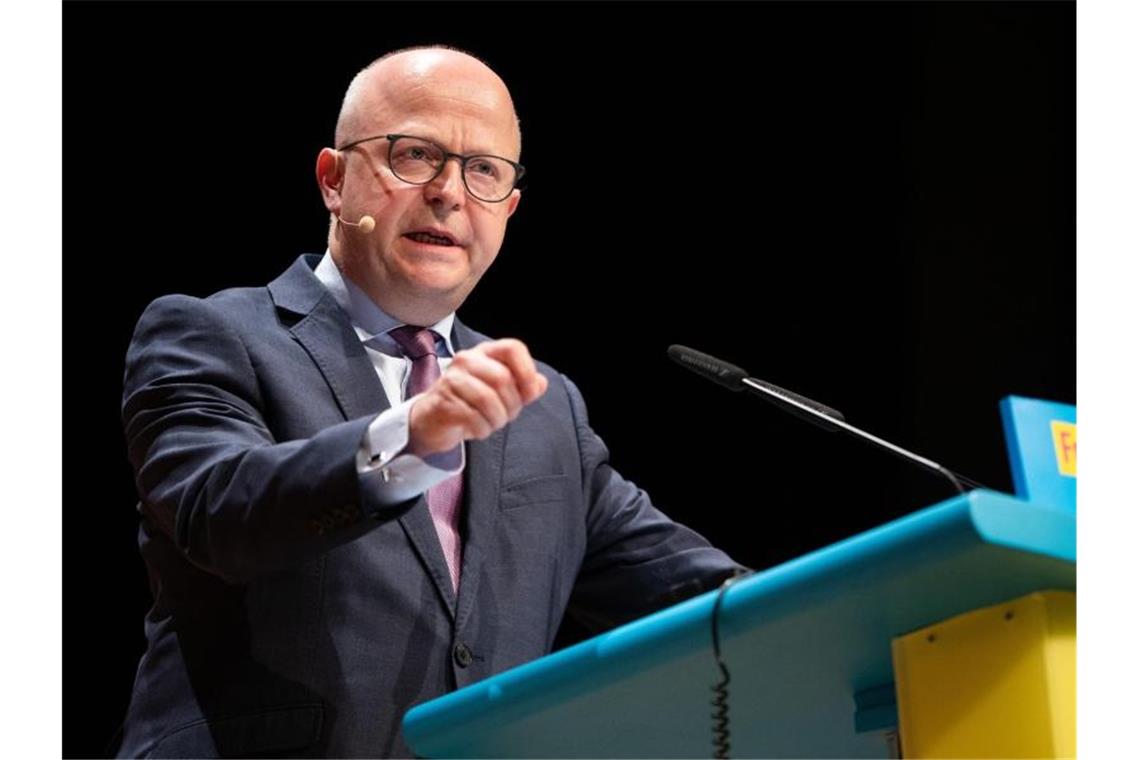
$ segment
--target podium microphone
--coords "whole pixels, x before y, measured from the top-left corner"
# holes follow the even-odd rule
[[[346,220],[338,214],[337,218],[339,222],[347,226],[358,227],[363,234],[370,234],[375,228],[375,221],[373,217],[369,215],[362,216],[358,222],[351,222]]]
[[[669,357],[686,368],[733,391],[749,390],[788,412],[817,426],[832,432],[839,430],[866,441],[924,469],[937,473],[950,481],[959,493],[966,493],[963,482],[973,488],[985,487],[943,466],[866,432],[849,424],[839,412],[824,405],[766,382],[750,377],[744,369],[709,355],[681,345],[671,345],[668,350]]]

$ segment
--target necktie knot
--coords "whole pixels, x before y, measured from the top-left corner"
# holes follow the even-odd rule
[[[389,331],[389,335],[395,340],[405,355],[414,361],[428,355],[436,356],[436,344],[437,336],[435,332],[427,328],[410,325],[405,325]]]

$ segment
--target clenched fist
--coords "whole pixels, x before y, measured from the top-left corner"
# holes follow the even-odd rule
[[[539,398],[547,390],[548,380],[539,373],[526,345],[515,339],[503,339],[482,343],[471,349],[458,352],[447,369],[436,382],[413,403],[409,416],[409,449],[420,457],[451,450],[466,439],[484,439],[516,418],[524,406]]]

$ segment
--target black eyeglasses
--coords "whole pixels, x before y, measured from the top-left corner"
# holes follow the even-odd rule
[[[348,143],[338,149],[344,151],[369,141],[383,139],[389,140],[388,159],[389,166],[396,177],[407,183],[421,185],[429,183],[441,174],[448,159],[455,158],[460,162],[462,179],[467,191],[474,197],[485,202],[500,202],[506,200],[522,178],[525,172],[523,165],[502,157],[487,154],[465,155],[449,152],[436,143],[423,138],[400,134],[388,134],[369,137]]]

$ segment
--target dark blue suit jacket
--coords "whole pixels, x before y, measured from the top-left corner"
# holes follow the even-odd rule
[[[156,602],[146,618],[147,650],[141,661],[118,753],[131,756],[408,755],[399,728],[408,707],[549,652],[565,613],[597,628],[612,626],[664,606],[673,588],[709,588],[738,567],[725,555],[654,508],[645,494],[610,468],[605,446],[588,425],[583,401],[571,381],[540,363],[551,385],[545,395],[488,440],[467,443],[462,576],[457,599],[423,498],[392,506],[381,505],[356,473],[356,453],[370,421],[389,405],[369,358],[345,314],[311,271],[320,257],[303,256],[266,288],[229,289],[206,299],[170,295],[153,302],[139,321],[127,357],[122,417],[141,500],[140,545]],[[488,339],[456,322],[453,337],[458,350]]]

